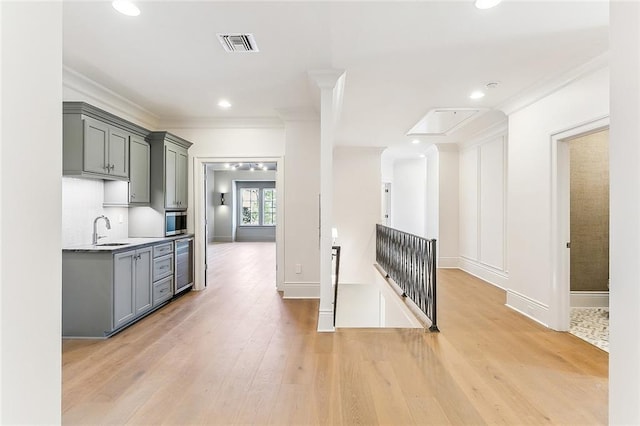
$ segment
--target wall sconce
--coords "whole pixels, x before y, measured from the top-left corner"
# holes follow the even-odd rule
[[[220,205],[225,205],[225,193],[220,193]]]

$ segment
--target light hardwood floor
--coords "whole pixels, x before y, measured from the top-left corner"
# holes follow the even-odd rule
[[[505,293],[459,270],[439,270],[439,335],[416,330],[384,329],[342,329],[334,333],[316,333],[318,302],[311,300],[284,300],[275,289],[275,246],[267,243],[213,244],[210,256],[209,289],[190,293],[106,341],[65,340],[63,344],[63,423],[68,424],[308,424],[352,425],[467,424],[607,424],[608,354],[567,333],[556,333],[543,327],[504,307]]]

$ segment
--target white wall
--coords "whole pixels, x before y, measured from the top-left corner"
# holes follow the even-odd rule
[[[611,87],[610,154],[610,272],[611,281],[610,298],[611,315],[610,320],[609,424],[622,425],[640,424],[640,337],[640,286],[638,282],[640,275],[640,162],[640,128],[637,121],[640,116],[640,4],[636,2],[623,2],[611,1],[610,5]]]
[[[320,260],[318,227],[319,223],[320,163],[320,121],[286,122],[285,140],[286,146],[284,177],[286,193],[284,199],[284,237],[285,243],[284,252],[284,298],[299,298],[320,297]],[[296,265],[300,265],[300,273],[296,273]]]
[[[550,310],[558,307],[550,307],[552,286],[551,254],[551,135],[594,119],[609,115],[609,69],[602,69],[572,83],[531,105],[509,116],[508,153],[508,202],[507,215],[509,219],[507,230],[509,281],[507,293],[507,304],[544,324],[549,324]]]
[[[438,238],[439,234],[439,153],[436,147],[433,146],[428,149],[426,156],[426,168],[425,203],[426,203],[423,220],[425,224],[425,229],[424,236],[429,239]]]
[[[506,127],[497,134],[471,141],[460,150],[460,192],[459,196],[460,222],[459,230],[460,268],[504,289],[507,285],[506,240],[506,178],[507,132]]]
[[[340,283],[368,283],[371,279],[371,268],[375,261],[375,243],[376,225],[380,220],[381,197],[380,184],[381,177],[380,164],[381,148],[363,148],[335,147],[333,155],[333,226],[337,228],[339,235],[336,243],[341,246]]]
[[[415,159],[401,159],[395,161],[393,171],[393,180],[391,198],[391,209],[392,227],[400,230],[420,236],[425,236],[425,226],[427,183],[427,168],[425,159],[417,158]]]
[[[449,268],[457,268],[459,255],[459,158],[457,146],[450,144],[438,144],[438,233],[435,237],[438,241],[438,267]],[[429,221],[429,206],[426,213]],[[427,172],[430,177],[429,166],[427,166]],[[428,180],[428,188],[433,184]],[[427,238],[433,238],[427,234]]]
[[[0,2],[0,50],[1,54],[0,99],[1,116],[0,133],[0,180],[1,186],[0,235],[0,424],[59,424],[61,420],[61,178],[62,170],[62,2]]]

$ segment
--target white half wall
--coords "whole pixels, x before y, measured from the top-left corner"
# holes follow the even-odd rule
[[[509,116],[508,144],[508,190],[507,263],[509,267],[509,284],[507,290],[507,305],[519,310],[548,326],[559,306],[552,306],[552,260],[550,255],[553,251],[551,244],[552,190],[551,186],[552,164],[551,135],[609,114],[609,71],[605,67],[571,83],[531,105]]]
[[[333,168],[333,225],[337,228],[339,236],[336,243],[341,246],[341,260],[339,281],[343,283],[368,283],[371,278],[371,267],[375,261],[375,243],[376,225],[380,219],[381,197],[380,182],[381,178],[380,163],[381,148],[364,148],[334,147]]]
[[[61,213],[62,133],[62,2],[0,2],[0,61],[2,65],[0,79],[0,192],[1,198],[0,221],[0,424],[61,424]]]

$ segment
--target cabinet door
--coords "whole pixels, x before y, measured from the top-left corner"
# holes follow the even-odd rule
[[[136,250],[135,261],[135,312],[137,316],[148,311],[152,306],[152,296],[153,298],[151,271],[152,259],[152,247]]]
[[[187,201],[188,159],[188,155],[186,150],[181,149],[177,151],[176,178],[176,195],[177,203],[178,207],[186,209],[188,206]]]
[[[113,294],[113,329],[116,329],[132,320],[135,316],[134,289],[135,273],[135,250],[114,255],[114,271]]]
[[[166,144],[165,147],[165,208],[177,208],[176,178],[178,154],[175,146],[171,144]]]
[[[114,176],[125,177],[129,177],[129,134],[122,130],[111,126],[109,134],[108,154],[109,174]]]
[[[150,203],[150,145],[140,137],[131,135],[130,138],[130,164],[129,203]]]
[[[107,154],[109,135],[109,126],[99,121],[86,117],[84,119],[84,143],[83,170],[87,172],[106,174],[108,173]]]

